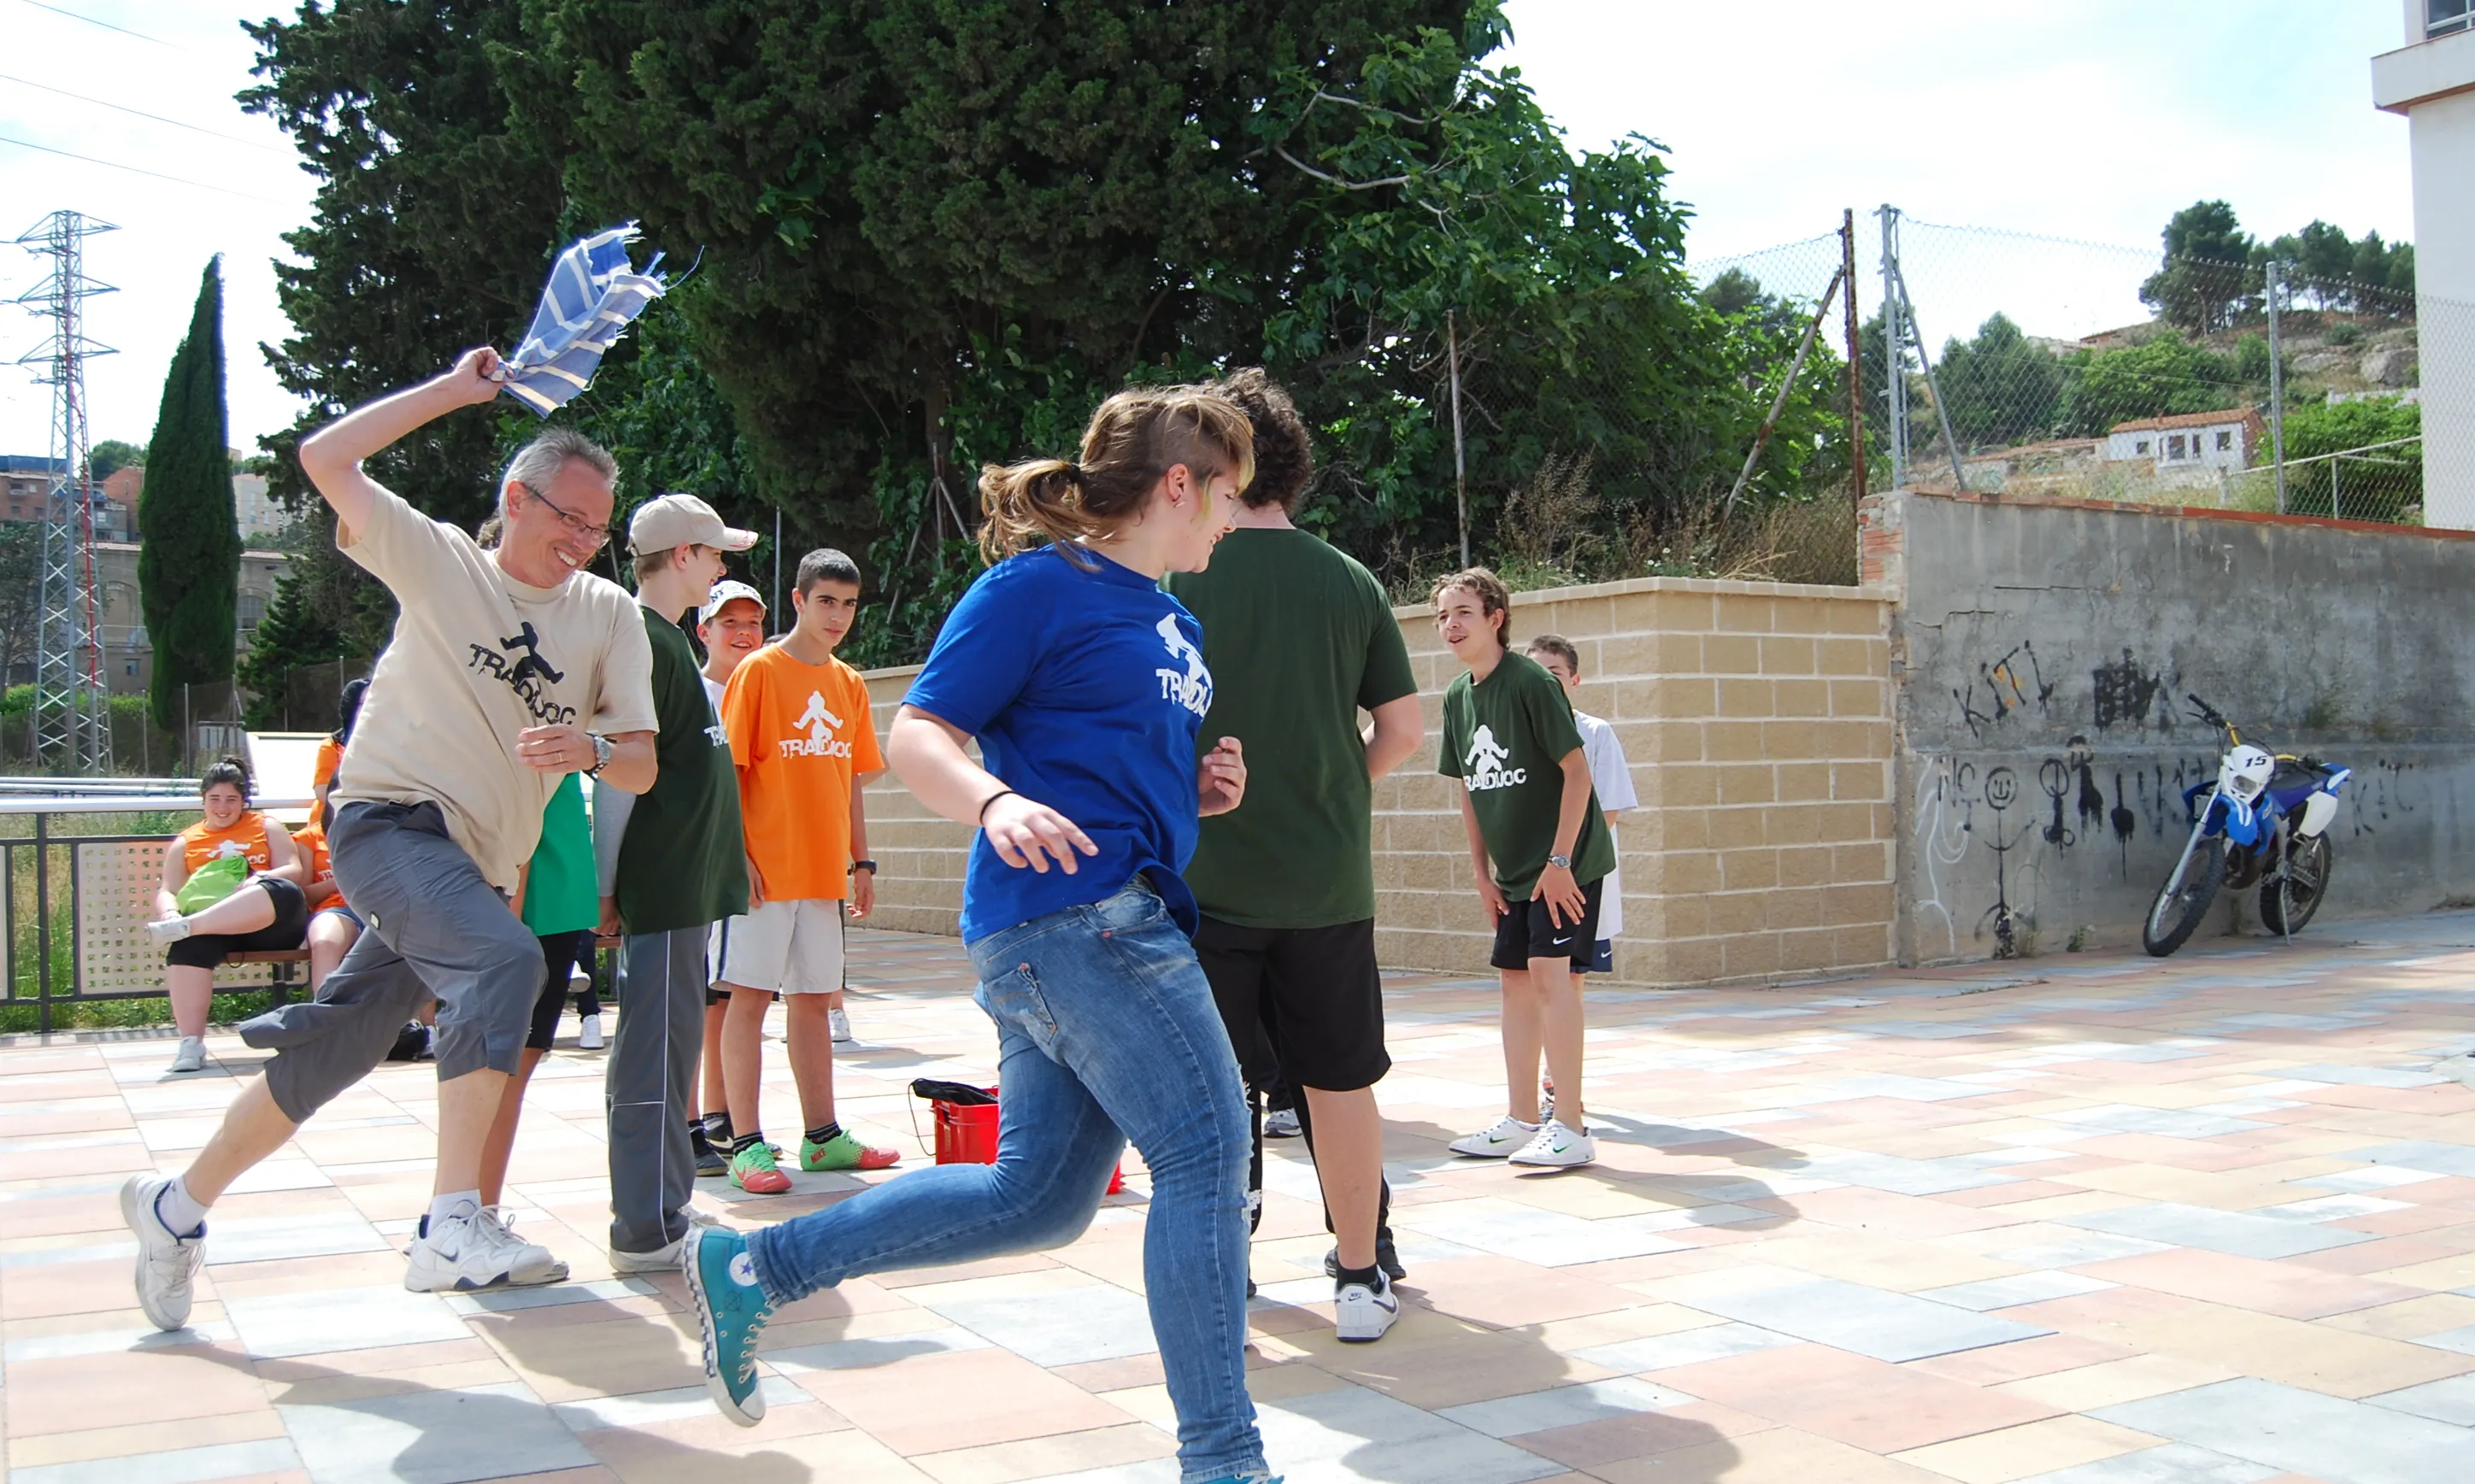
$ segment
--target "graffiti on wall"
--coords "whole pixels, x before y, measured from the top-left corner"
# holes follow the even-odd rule
[[[2022,640],[1997,658],[1979,663],[1977,678],[1970,687],[1952,690],[1962,721],[1981,740],[1986,730],[2032,709],[2043,712],[2054,694],[2056,684],[2046,681],[2031,641]]]

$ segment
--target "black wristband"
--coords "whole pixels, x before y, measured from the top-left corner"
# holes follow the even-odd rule
[[[1002,797],[1016,794],[1016,791],[1009,789],[1001,789],[984,800],[978,811],[977,821],[984,826],[986,813],[989,807]]]
[[[858,859],[853,862],[850,870],[850,874],[855,874],[859,870],[865,868],[873,874],[879,871],[878,864],[872,860],[867,859]]]

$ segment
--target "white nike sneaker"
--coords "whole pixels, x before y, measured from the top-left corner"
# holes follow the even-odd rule
[[[1507,1114],[1487,1130],[1453,1141],[1448,1147],[1452,1153],[1482,1157],[1506,1158],[1532,1143],[1539,1131],[1539,1126],[1523,1123]]]
[[[180,1039],[175,1056],[167,1070],[172,1073],[193,1073],[203,1069],[206,1062],[203,1036],[187,1036]]]
[[[425,1218],[422,1231],[410,1245],[404,1287],[413,1292],[468,1291],[498,1286],[534,1286],[564,1280],[569,1269],[545,1249],[516,1237],[490,1209],[431,1221]]]
[[[830,1007],[828,1014],[830,1039],[837,1044],[852,1042],[853,1038],[850,1023],[845,1009],[841,1007]]]
[[[171,1181],[158,1175],[133,1174],[120,1189],[120,1204],[125,1223],[139,1241],[134,1279],[139,1305],[149,1321],[167,1332],[184,1327],[191,1310],[193,1280],[203,1261],[204,1226],[192,1236],[178,1236],[166,1227],[157,1209],[157,1200]]]
[[[580,1050],[599,1050],[604,1048],[605,1040],[600,1015],[581,1017],[579,1028],[577,1045]]]
[[[1508,1156],[1510,1163],[1525,1166],[1568,1167],[1591,1163],[1595,1158],[1595,1139],[1584,1131],[1575,1132],[1558,1120],[1551,1118],[1542,1125],[1526,1147]]]
[[[1344,1283],[1337,1287],[1335,1303],[1336,1338],[1345,1343],[1369,1343],[1381,1339],[1398,1318],[1400,1305],[1389,1279],[1379,1268],[1375,1284]]]

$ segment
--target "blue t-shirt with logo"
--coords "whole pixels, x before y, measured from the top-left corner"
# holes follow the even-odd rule
[[[1082,553],[1087,571],[1053,546],[1008,558],[980,576],[950,614],[906,702],[977,738],[984,766],[1022,796],[1054,809],[1077,825],[1099,849],[1072,873],[1009,866],[979,834],[967,868],[961,928],[967,942],[1066,908],[1103,901],[1145,872],[1185,932],[1196,927],[1196,906],[1182,875],[1197,839],[1196,735],[1213,696],[1195,619],[1151,579],[1095,553]]]

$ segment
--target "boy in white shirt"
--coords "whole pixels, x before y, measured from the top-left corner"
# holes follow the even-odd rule
[[[1535,637],[1526,645],[1527,654],[1558,681],[1574,703],[1574,721],[1581,734],[1595,791],[1621,862],[1621,845],[1614,829],[1621,816],[1638,803],[1628,762],[1611,723],[1579,709],[1579,663],[1577,647],[1559,636],[1549,634]],[[1606,879],[1599,921],[1599,934],[1592,972],[1612,973],[1612,943],[1624,931],[1621,864]]]

